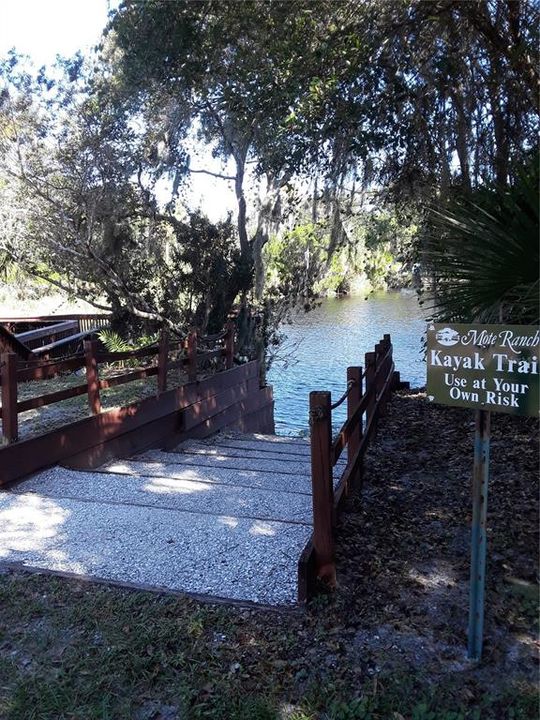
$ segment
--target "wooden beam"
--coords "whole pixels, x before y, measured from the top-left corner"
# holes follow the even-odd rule
[[[17,382],[17,356],[13,353],[3,353],[0,357],[0,369],[2,381],[1,391],[2,403],[2,432],[3,440],[8,443],[12,443],[16,441],[18,437],[18,419],[17,396],[18,389]]]
[[[65,461],[78,455],[98,464],[103,461],[108,444],[131,432],[133,438],[125,445],[137,448],[145,444],[149,447],[160,442],[163,437],[162,432],[171,433],[181,432],[181,410],[197,402],[215,396],[231,387],[244,384],[254,378],[258,378],[258,362],[253,361],[194,383],[169,390],[158,396],[153,396],[119,409],[109,410],[35,437],[8,445],[0,449],[0,486],[21,478],[44,467]],[[265,395],[257,391],[258,403],[271,402],[271,389],[264,389]],[[252,406],[248,403],[243,406],[240,400],[239,412],[250,412],[262,408],[262,404]],[[208,419],[201,417],[201,425]]]
[[[310,440],[313,516],[313,544],[315,553],[317,576],[330,587],[335,586],[336,578],[333,531],[333,489],[331,456],[331,396],[329,392],[319,392],[315,391],[310,393],[310,420],[311,436]]]

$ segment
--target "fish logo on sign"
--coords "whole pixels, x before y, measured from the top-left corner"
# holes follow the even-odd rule
[[[451,328],[447,327],[440,330],[436,333],[436,339],[439,344],[447,347],[452,346],[458,343],[460,339],[460,336],[458,332]]]

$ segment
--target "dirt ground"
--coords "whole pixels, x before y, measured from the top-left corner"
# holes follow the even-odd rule
[[[385,672],[403,663],[417,669],[435,684],[441,676],[462,672],[463,684],[479,682],[495,695],[503,680],[513,679],[534,682],[538,676],[538,649],[536,629],[538,590],[538,422],[500,414],[492,416],[491,469],[488,505],[488,547],[484,660],[477,670],[465,657],[470,561],[471,486],[474,430],[473,411],[430,405],[422,392],[409,392],[395,397],[366,461],[364,493],[351,499],[340,523],[338,550],[341,584],[336,600],[352,625],[359,624],[350,651],[372,656],[371,664]]]

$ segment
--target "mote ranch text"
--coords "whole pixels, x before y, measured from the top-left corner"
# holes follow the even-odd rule
[[[536,414],[538,407],[538,390],[540,333],[537,328],[524,326],[493,326],[475,327],[459,325],[430,326],[428,333],[427,363],[428,369],[428,399],[433,402],[529,415]]]

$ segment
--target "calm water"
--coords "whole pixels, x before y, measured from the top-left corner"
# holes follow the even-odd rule
[[[422,338],[426,325],[414,291],[402,291],[376,294],[366,300],[363,296],[325,299],[320,307],[307,314],[300,314],[293,324],[283,327],[288,339],[278,353],[282,356],[292,354],[292,360],[287,368],[276,362],[268,373],[268,381],[274,388],[276,432],[280,434],[308,434],[308,399],[310,390],[331,390],[333,402],[340,397],[346,386],[346,369],[348,365],[364,365],[364,354],[372,349],[385,332],[392,336],[396,369],[400,371],[402,379],[410,382],[412,387],[424,385],[426,368],[422,352]],[[345,420],[346,407],[346,402],[332,414],[338,426]]]

